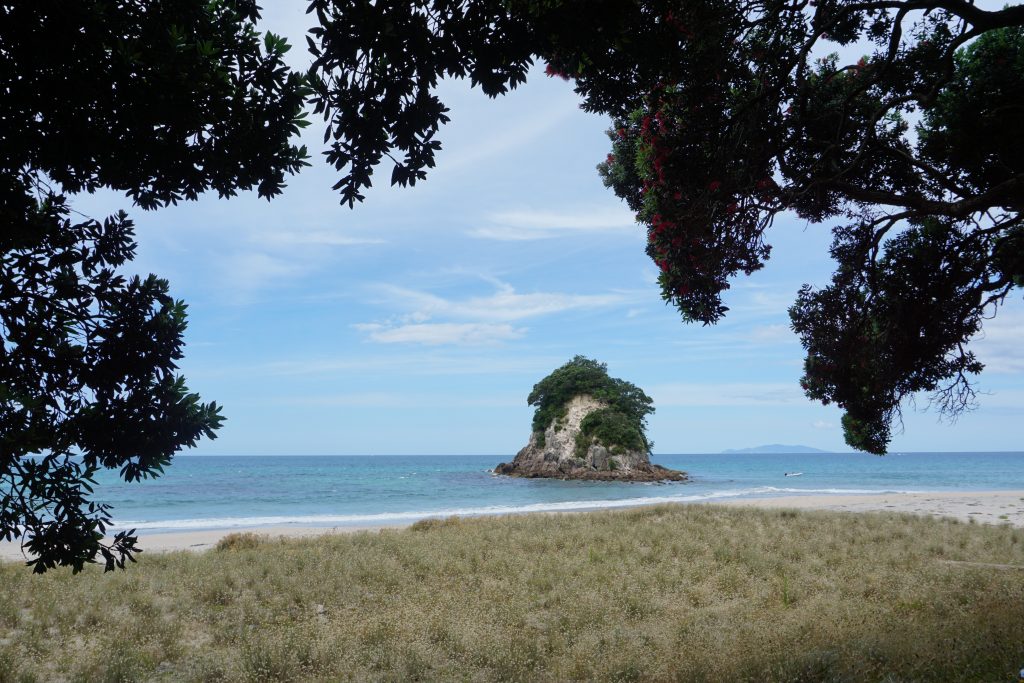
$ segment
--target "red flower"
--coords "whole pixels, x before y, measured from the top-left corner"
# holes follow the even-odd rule
[[[552,65],[547,63],[545,70],[546,75],[550,77],[558,77],[564,80],[569,80],[569,76],[565,73],[559,70]]]
[[[719,190],[722,184],[721,181],[713,180],[708,185],[708,189],[714,192]]]

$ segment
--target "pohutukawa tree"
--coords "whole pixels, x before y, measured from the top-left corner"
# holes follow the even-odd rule
[[[715,323],[727,312],[721,296],[735,276],[761,269],[770,254],[770,226],[781,211],[833,227],[836,271],[829,287],[801,289],[789,316],[807,352],[802,386],[810,398],[842,407],[846,441],[855,448],[884,454],[904,399],[928,391],[941,410],[953,417],[975,401],[971,380],[983,367],[966,345],[1014,288],[1024,284],[1024,125],[1024,5],[985,10],[962,0],[617,0],[346,2],[314,0],[310,7],[321,25],[312,31],[318,87],[314,99],[333,139],[328,157],[343,174],[337,186],[351,205],[370,182],[372,169],[386,154],[393,162],[392,183],[414,183],[431,167],[446,109],[433,92],[441,76],[468,76],[492,97],[522,82],[534,56],[547,61],[547,74],[572,80],[586,110],[612,116],[612,150],[598,171],[648,230],[647,252],[660,269],[661,294],[688,322]],[[862,55],[841,61],[835,51]]]

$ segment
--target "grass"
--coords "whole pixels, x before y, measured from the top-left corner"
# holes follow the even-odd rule
[[[658,506],[618,512],[423,521],[408,529],[275,542],[238,534],[204,554],[143,555],[127,572],[32,575],[19,564],[0,565],[0,681],[274,681],[279,680],[640,681],[1007,681],[1024,663],[1024,571],[980,565],[1024,565],[1024,530],[897,515],[752,510],[701,506]]]

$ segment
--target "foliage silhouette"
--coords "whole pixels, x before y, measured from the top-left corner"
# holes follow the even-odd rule
[[[301,109],[309,91],[303,76],[288,70],[281,59],[289,45],[277,36],[256,34],[257,6],[250,0],[175,0],[166,3],[85,1],[69,3],[47,1],[0,4],[0,223],[0,495],[0,538],[20,540],[35,572],[66,565],[76,572],[99,557],[108,569],[123,565],[137,551],[135,533],[125,531],[104,542],[111,510],[90,498],[96,472],[116,468],[127,482],[160,474],[176,452],[214,434],[223,419],[216,403],[202,403],[176,372],[186,324],[185,305],[169,296],[168,282],[157,277],[127,277],[120,273],[136,252],[132,222],[123,211],[101,220],[77,216],[64,195],[107,188],[124,192],[142,209],[155,209],[214,189],[222,198],[253,187],[267,199],[282,192],[284,176],[305,166],[306,150],[288,142],[305,123]]]

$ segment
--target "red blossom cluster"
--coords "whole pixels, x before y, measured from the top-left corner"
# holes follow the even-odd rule
[[[641,180],[641,193],[649,210],[647,252],[661,272],[660,280],[665,294],[690,315],[701,317],[709,297],[728,286],[716,266],[723,259],[722,245],[735,241],[746,242],[751,231],[757,229],[755,218],[758,200],[748,194],[770,201],[778,186],[769,175],[749,181],[749,191],[734,187],[735,180],[712,176],[704,185],[693,186],[678,175],[683,171],[672,162],[677,152],[674,139],[682,122],[672,116],[662,97],[652,97],[655,106],[638,121],[641,147],[650,165]],[[627,137],[621,129],[617,132],[620,139]]]
[[[555,67],[550,63],[545,66],[545,74],[550,77],[558,77],[564,80],[569,81],[569,75],[563,71]]]
[[[649,241],[653,243],[659,239],[666,231],[672,231],[677,227],[675,223],[666,219],[659,213],[655,213],[651,220],[651,226],[649,229]]]
[[[854,66],[851,75],[855,78],[860,75],[862,71],[868,68],[869,64],[868,60],[862,56]]]
[[[658,202],[665,211],[653,213],[649,221],[648,238],[648,252],[663,274],[665,288],[675,296],[683,297],[690,293],[694,272],[688,274],[680,271],[680,264],[688,262],[691,267],[696,266],[697,258],[691,253],[687,253],[686,246],[695,248],[700,245],[694,240],[687,240],[687,229],[668,215],[676,213],[683,198],[682,190],[669,188],[672,182],[670,169],[671,146],[665,139],[673,124],[669,114],[662,108],[658,108],[653,113],[643,116],[640,121],[640,137],[650,154],[652,174],[643,179],[641,191],[645,197],[654,192]]]
[[[663,21],[668,25],[672,27],[686,39],[692,39],[694,35],[687,25],[674,15],[674,11],[670,10],[665,14],[663,16]]]
[[[663,187],[666,183],[665,171],[667,162],[670,155],[670,149],[663,142],[663,136],[669,131],[668,116],[658,109],[653,115],[645,115],[641,121],[641,136],[643,140],[650,148],[653,153],[652,165],[656,176],[655,184]]]

